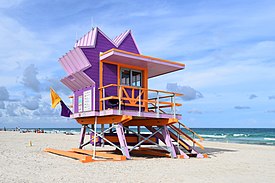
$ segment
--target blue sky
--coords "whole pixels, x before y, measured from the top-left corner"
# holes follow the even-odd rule
[[[54,110],[50,109],[49,87],[53,86],[68,104],[67,96],[71,93],[58,81],[66,75],[57,59],[73,47],[75,40],[90,30],[92,26],[97,26],[110,37],[112,38],[128,29],[132,30],[142,54],[185,63],[187,69],[149,80],[150,88],[159,89],[169,89],[185,93],[187,97],[178,99],[184,105],[178,110],[183,116],[183,122],[191,127],[275,127],[275,2],[263,0],[221,1],[110,1],[45,1],[16,0],[10,1],[0,0],[0,64],[0,127],[80,127],[76,122],[59,116],[59,109]]]

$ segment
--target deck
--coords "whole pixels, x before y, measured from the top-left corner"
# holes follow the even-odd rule
[[[106,109],[108,110],[98,111],[92,111],[79,113],[75,113],[71,115],[71,118],[75,118],[73,119],[87,117],[104,116],[121,115],[134,116],[132,117],[156,118],[166,118],[164,119],[174,118],[174,115],[172,114],[159,114],[155,112],[142,112],[131,110],[123,110],[119,111],[118,109]],[[180,114],[176,114],[176,119],[178,119],[180,120],[182,116]]]

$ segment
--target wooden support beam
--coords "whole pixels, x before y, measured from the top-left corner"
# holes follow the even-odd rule
[[[177,155],[178,158],[182,158],[183,157],[185,159],[189,159],[189,156],[180,149],[177,145],[173,144],[174,147],[176,151]],[[165,143],[165,141],[163,137],[160,133],[156,133],[155,136],[159,138],[161,141]],[[154,128],[151,126],[145,126],[147,129],[153,133],[156,131],[155,128]],[[174,137],[172,136],[173,134],[171,136],[171,132],[169,131],[171,139],[172,138]],[[186,146],[186,148],[189,148],[189,146]],[[161,151],[165,151],[163,150],[158,150]],[[153,150],[157,150],[159,149],[155,149]],[[182,141],[178,142],[181,143],[181,142]],[[184,142],[183,145],[185,145]]]
[[[162,134],[164,138],[165,142],[166,145],[169,152],[170,152],[171,158],[175,158],[177,157],[176,152],[171,139],[169,131],[166,125],[162,126],[164,127],[162,130]]]
[[[126,160],[126,156],[121,155],[113,154],[106,152],[101,151],[101,152],[96,151],[96,155],[97,157],[108,158],[118,161],[122,161]],[[74,148],[71,149],[72,152],[76,152],[89,155],[93,155],[93,150],[86,150]]]
[[[77,153],[66,151],[53,149],[51,148],[47,148],[43,151],[47,152],[63,156],[75,159],[78,159],[80,162],[85,163],[94,161],[91,156],[79,154]]]
[[[128,148],[127,143],[124,132],[123,125],[120,123],[119,123],[116,128],[117,135],[119,140],[121,150],[123,155],[127,157],[127,159],[130,159],[130,156]]]
[[[80,136],[80,141],[79,148],[82,148],[83,143],[84,143],[86,131],[87,126],[86,125],[82,125]]]
[[[96,117],[99,119],[97,119],[97,124],[111,124],[116,123],[114,124],[120,123],[124,123],[132,119],[132,116],[124,115],[117,115],[119,116],[115,115],[117,116],[100,116]],[[95,117],[86,117],[82,118],[76,118],[77,122],[83,125],[86,124],[86,125],[89,124],[94,124],[95,118]]]

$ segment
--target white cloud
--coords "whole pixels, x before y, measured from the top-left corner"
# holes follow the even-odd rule
[[[4,101],[0,101],[0,109],[5,109],[5,105]]]
[[[259,97],[257,95],[253,94],[252,93],[249,97],[249,99],[253,99]]]
[[[0,101],[8,101],[9,99],[9,93],[7,89],[5,88],[7,87],[1,86],[0,89]]]
[[[21,102],[22,106],[24,106],[26,109],[31,110],[35,110],[39,108],[39,104],[40,102],[41,96],[33,96],[26,99],[23,99],[22,104]]]
[[[18,104],[13,103],[9,103],[6,107],[6,114],[11,117],[16,116],[20,115],[19,114],[18,110],[19,106]]]
[[[50,117],[59,116],[59,109],[52,109],[49,103],[47,103],[43,102],[40,106],[38,110],[37,110],[32,113],[36,116],[41,116],[39,117],[46,116]]]
[[[22,84],[26,87],[31,89],[36,92],[39,92],[40,90],[40,82],[37,78],[37,76],[38,72],[36,66],[35,68],[34,64],[32,64],[30,65],[24,69],[22,81]]]
[[[250,107],[248,106],[236,106],[233,108],[238,109],[250,109]]]
[[[4,0],[0,0],[0,8],[10,8],[16,6],[17,6],[23,2],[25,0],[14,0],[10,1]]]
[[[193,100],[199,98],[203,98],[203,95],[198,91],[194,89],[189,86],[181,86],[176,83],[167,83],[166,89],[169,91],[170,91],[183,94],[184,95],[180,97],[184,100]]]

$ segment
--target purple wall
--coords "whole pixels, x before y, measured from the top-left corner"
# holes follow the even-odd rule
[[[99,89],[98,91],[99,85],[99,56],[100,52],[104,52],[108,50],[116,47],[114,44],[107,39],[99,32],[98,31],[97,37],[96,44],[95,48],[81,48],[83,52],[88,59],[92,66],[84,71],[96,84],[95,85],[96,90],[95,91],[95,110],[99,110]],[[117,82],[117,66],[110,64],[104,64],[103,73],[103,83],[104,85],[109,84],[116,84]],[[121,44],[118,49],[120,49],[126,51],[135,53],[139,53],[131,35],[129,34],[124,40]],[[114,89],[110,94],[116,94]]]
[[[120,45],[118,48],[118,49],[134,53],[139,54],[137,47],[134,43],[134,41],[131,35],[129,34]]]
[[[99,89],[98,91],[99,85],[99,56],[100,52],[104,52],[110,49],[116,47],[107,39],[99,32],[98,31],[96,43],[96,47],[94,48],[82,48],[82,50],[90,62],[92,66],[86,70],[84,72],[96,83],[95,85],[96,89],[95,94],[96,101],[95,102],[95,110],[99,110]]]
[[[92,87],[87,87],[81,90],[78,90],[74,92],[74,113],[78,113],[78,97],[82,95],[83,97],[83,92],[91,89],[92,91],[92,102],[91,100],[92,104],[92,111],[94,108],[94,104],[93,100],[94,98],[94,94],[93,90],[94,86],[90,86]],[[82,106],[82,111],[84,108],[84,106]]]
[[[117,84],[117,65],[110,64],[104,63],[103,66],[103,84],[104,86],[110,84]],[[105,90],[105,97],[112,96],[118,96],[117,93],[117,87],[110,87]],[[106,100],[105,106],[109,107],[108,106],[108,103]]]

